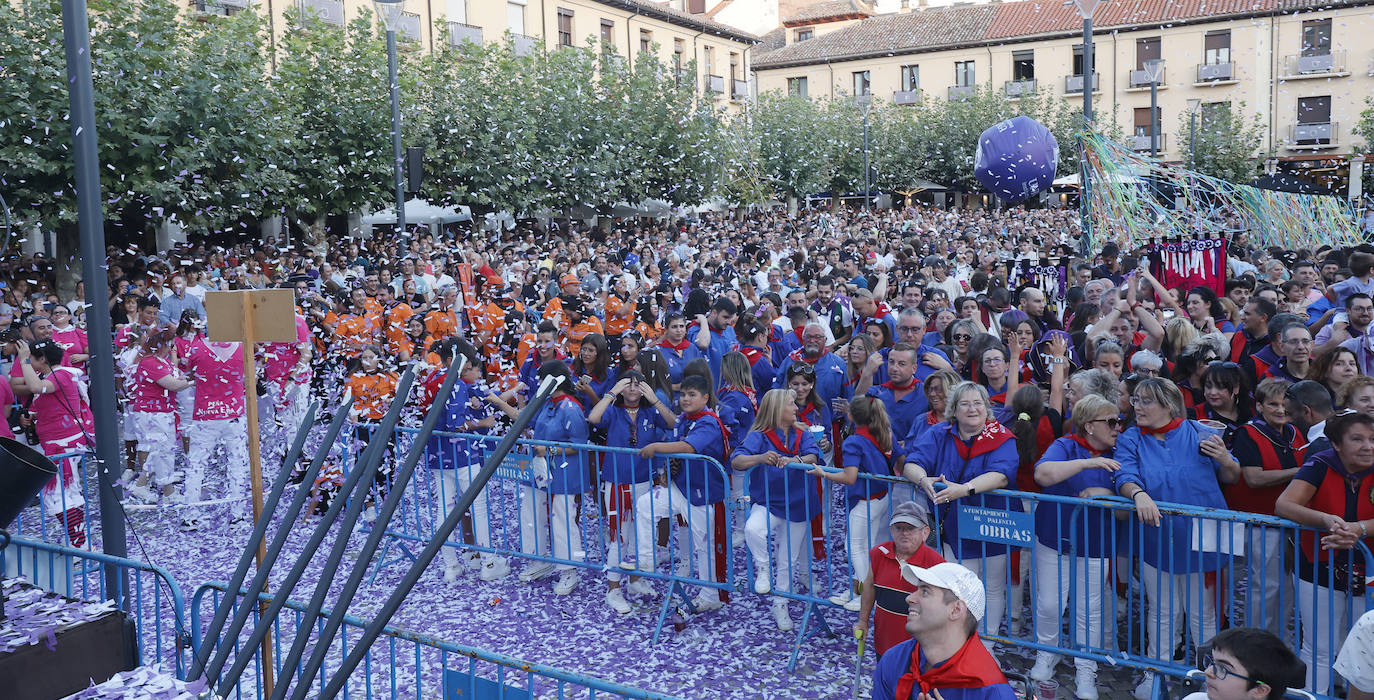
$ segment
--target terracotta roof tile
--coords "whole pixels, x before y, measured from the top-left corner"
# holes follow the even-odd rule
[[[856,16],[869,17],[875,15],[872,7],[867,3],[860,0],[829,0],[831,1],[817,3],[803,8],[792,15],[783,18],[783,23],[787,25],[818,22],[822,20],[844,18]]]
[[[778,27],[761,36],[761,43],[756,46],[754,52],[756,62],[760,56],[782,48],[786,45],[786,34],[789,29],[782,27]]]
[[[696,15],[675,9],[661,1],[649,0],[596,0],[603,4],[657,17],[671,23],[704,30],[712,34],[748,43],[755,43],[759,41],[759,37],[726,24],[708,18],[703,15]]]
[[[875,55],[902,49],[948,46],[975,43],[982,40],[996,10],[995,5],[975,5],[930,11],[876,16],[830,33],[789,45],[755,58],[753,65],[759,69]]]

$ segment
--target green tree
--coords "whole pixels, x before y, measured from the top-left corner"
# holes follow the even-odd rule
[[[1196,119],[1196,131],[1193,135],[1189,117],[1186,113],[1181,116],[1177,137],[1184,164],[1197,172],[1231,182],[1245,184],[1255,178],[1266,131],[1257,114],[1247,119],[1245,115],[1245,103],[1241,102],[1234,110],[1229,102],[1207,105]]]
[[[817,137],[827,133],[823,112],[818,105],[802,97],[768,94],[760,97],[748,117],[761,186],[779,196],[795,200],[823,190],[831,180],[834,164],[830,159],[831,151],[825,138]]]

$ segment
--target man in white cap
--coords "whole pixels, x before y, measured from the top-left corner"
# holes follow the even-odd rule
[[[1015,696],[997,662],[978,636],[977,627],[985,611],[984,585],[972,571],[956,563],[941,563],[926,569],[903,563],[902,574],[917,589],[908,596],[907,632],[914,638],[894,647],[881,657],[873,674],[872,700],[1014,700]]]

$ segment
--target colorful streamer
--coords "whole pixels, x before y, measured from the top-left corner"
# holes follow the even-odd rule
[[[1083,161],[1089,182],[1089,246],[1092,251],[1111,240],[1128,250],[1162,238],[1230,238],[1243,232],[1251,245],[1276,246],[1286,249],[1314,249],[1322,245],[1352,246],[1362,242],[1355,212],[1348,202],[1338,197],[1279,192],[1229,182],[1143,156],[1094,131],[1082,138]]]

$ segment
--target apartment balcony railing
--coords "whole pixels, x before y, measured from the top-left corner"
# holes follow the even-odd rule
[[[707,91],[714,94],[724,94],[725,90],[725,78],[722,76],[708,74],[706,84]]]
[[[1025,79],[1021,80],[1012,80],[1004,82],[1004,93],[1007,98],[1018,98],[1024,96],[1033,94],[1037,90],[1038,84],[1035,79]]]
[[[1065,76],[1065,92],[1068,94],[1082,93],[1084,89],[1085,77],[1082,75]],[[1092,89],[1095,93],[1099,88],[1099,74],[1094,72],[1092,79]]]
[[[401,14],[396,28],[397,38],[403,41],[419,41],[421,37],[421,18],[419,14],[406,12]]]
[[[1150,135],[1133,135],[1131,138],[1131,143],[1133,150],[1148,153],[1152,148],[1152,139]],[[1157,135],[1157,142],[1155,146],[1160,153],[1166,150],[1167,133],[1161,133]]]
[[[1299,123],[1290,125],[1289,144],[1295,148],[1324,148],[1338,146],[1339,124],[1335,122],[1322,122],[1320,123]]]
[[[345,23],[344,16],[344,5],[342,0],[300,0],[302,10],[307,14],[312,14],[320,20],[326,23],[342,27]]]
[[[512,34],[512,49],[515,54],[519,56],[526,56],[533,52],[536,46],[537,42],[535,38],[527,35],[519,34]]]
[[[949,86],[947,92],[947,99],[952,100],[958,100],[972,98],[976,93],[977,89],[977,85],[967,85],[963,86]]]
[[[1163,65],[1158,65],[1153,70],[1149,68],[1138,70],[1130,70],[1128,76],[1129,86],[1132,88],[1147,88],[1153,85],[1163,86],[1165,82],[1165,69]],[[1157,71],[1157,77],[1151,75]]]
[[[915,105],[920,103],[921,94],[919,90],[901,90],[894,91],[892,100],[893,104],[900,105]]]
[[[1316,76],[1346,73],[1346,51],[1329,51],[1323,54],[1309,55],[1290,55],[1285,57],[1284,72],[1284,77],[1307,76]]]
[[[483,33],[481,27],[455,22],[448,22],[448,32],[450,44],[454,46],[461,46],[464,42],[468,42],[479,45],[483,43]]]
[[[731,94],[732,100],[739,101],[745,99],[748,95],[748,81],[735,79],[732,82],[732,90]]]
[[[1234,79],[1234,64],[1230,62],[1225,63],[1207,64],[1199,64],[1196,68],[1196,82],[1200,83],[1229,81]]]

